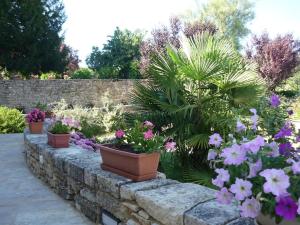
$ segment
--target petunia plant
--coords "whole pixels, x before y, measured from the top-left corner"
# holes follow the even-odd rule
[[[250,109],[250,119],[243,119],[244,123],[239,119],[237,122],[235,131],[227,137],[222,137],[217,133],[210,136],[209,143],[214,148],[209,151],[208,158],[210,165],[215,169],[216,177],[211,181],[219,190],[216,195],[218,202],[225,204],[229,204],[234,201],[238,201],[241,216],[246,217],[255,218],[261,214],[261,213],[275,218],[277,223],[283,220],[295,220],[300,218],[300,158],[298,146],[300,139],[299,135],[295,133],[293,123],[287,119],[282,128],[274,134],[265,133],[267,132],[259,126],[260,117],[256,109]],[[280,100],[278,96],[272,95],[269,103],[269,107],[275,109],[280,106]],[[292,115],[289,111],[286,115]]]
[[[149,121],[145,121],[142,123],[138,121],[135,121],[134,126],[126,131],[120,129],[115,132],[116,140],[116,145],[130,145],[134,151],[141,153],[149,153],[158,151],[165,150],[169,152],[172,152],[176,150],[176,143],[171,139],[166,139],[154,131],[154,127],[155,127],[153,123]]]

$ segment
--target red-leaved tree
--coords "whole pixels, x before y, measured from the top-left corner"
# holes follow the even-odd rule
[[[299,41],[294,40],[293,36],[290,34],[283,36],[277,36],[274,40],[270,39],[268,34],[264,33],[263,35],[259,36],[254,36],[250,47],[247,51],[247,56],[258,64],[258,68],[259,72],[262,77],[266,82],[269,90],[273,90],[285,80],[293,75],[296,69],[300,62],[299,60],[300,46]]]

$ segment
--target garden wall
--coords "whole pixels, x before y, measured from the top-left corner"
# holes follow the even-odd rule
[[[103,170],[100,168],[101,158],[100,154],[82,149],[77,146],[72,145],[68,148],[58,149],[54,149],[46,144],[47,138],[45,134],[39,135],[29,134],[26,129],[24,134],[26,163],[36,176],[41,179],[57,193],[63,198],[74,202],[75,207],[79,210],[92,221],[99,224],[103,219],[107,221],[114,217],[114,222],[103,224],[134,225],[255,225],[254,221],[249,219],[240,218],[238,209],[236,205],[221,205],[215,201],[215,191],[206,187],[189,183],[180,183],[173,180],[165,179],[163,174],[159,174],[157,178],[152,180],[137,183],[125,178]]]
[[[106,92],[110,99],[114,101],[114,103],[121,103],[128,104],[129,97],[129,93],[133,86],[135,80],[120,80],[116,81],[112,80],[94,80],[90,79],[88,80],[0,80],[0,105],[5,105],[9,107],[18,107],[23,108],[27,111],[36,105],[37,102],[46,103],[51,103],[56,102],[62,99],[65,99],[67,103],[73,105],[78,104],[83,106],[90,105],[101,106],[101,98]]]

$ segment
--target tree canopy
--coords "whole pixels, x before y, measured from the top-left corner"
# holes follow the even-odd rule
[[[96,70],[99,74],[100,78],[119,78],[123,79],[132,78],[140,78],[140,72],[139,74],[138,64],[140,57],[139,47],[143,37],[142,33],[138,31],[132,32],[126,29],[122,30],[117,27],[114,32],[112,36],[110,36],[107,42],[101,50],[99,47],[93,47],[91,54],[88,57],[86,61],[89,68]]]
[[[61,0],[30,0],[26,1],[20,0],[0,0],[0,66],[5,67],[10,71],[17,71],[27,75],[51,71],[59,72],[63,72],[68,62],[67,57],[69,53],[67,48],[62,48],[63,38],[61,33],[63,24],[65,20],[64,6]]]

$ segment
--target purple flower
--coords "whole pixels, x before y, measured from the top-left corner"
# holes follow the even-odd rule
[[[248,178],[252,178],[256,176],[258,172],[262,169],[262,162],[260,158],[256,163],[249,163],[249,173]]]
[[[279,132],[277,134],[276,133],[274,137],[275,139],[284,138],[288,136],[291,136],[292,134],[292,130],[289,125],[290,124],[286,124],[285,126],[281,128]]]
[[[290,142],[285,142],[287,143],[280,143],[279,146],[279,153],[282,155],[286,156],[290,155],[290,153],[293,149],[294,151],[294,149],[291,144]]]
[[[221,136],[219,135],[221,134],[215,133],[209,137],[209,143],[210,145],[214,145],[215,147],[219,147],[221,144],[223,140]]]
[[[221,156],[222,157],[224,158],[224,164],[227,165],[239,165],[243,163],[246,159],[246,152],[240,145],[236,144],[234,144],[234,145],[228,148],[224,148],[222,151]]]
[[[260,214],[261,206],[261,205],[258,200],[257,200],[253,197],[249,199],[249,198],[246,199],[239,208],[240,208],[241,212],[241,216],[244,217],[255,218]]]
[[[258,154],[257,153],[260,149],[261,147],[265,145],[265,142],[263,137],[258,135],[256,138],[248,142],[242,144],[242,148],[246,149],[244,150],[250,151],[254,154]]]
[[[216,186],[220,187],[220,188],[224,186],[224,182],[228,182],[230,178],[230,175],[228,171],[222,168],[220,169],[216,169],[215,171],[218,175],[214,180],[213,178],[212,183]]]
[[[274,94],[273,93],[269,100],[270,103],[273,108],[277,108],[280,104],[280,99],[278,95]]]
[[[280,196],[285,194],[287,193],[287,189],[290,185],[289,178],[282,169],[267,169],[261,172],[260,171],[260,176],[264,177],[266,180],[266,181],[263,186],[265,194],[266,193],[270,193],[270,192],[276,196]]]
[[[120,138],[119,139],[124,137],[125,133],[123,130],[120,129],[116,131],[115,134],[116,138]]]
[[[246,126],[239,120],[238,119],[236,126],[236,130],[238,133],[242,132],[246,130]]]
[[[274,142],[272,142],[268,144],[265,145],[273,150],[272,151],[271,153],[270,151],[270,156],[273,157],[278,157],[280,155],[279,152],[279,148],[277,143],[273,141]]]
[[[287,112],[289,116],[290,114],[290,116],[294,114],[292,113],[294,113],[292,109],[289,109]]]
[[[217,152],[216,151],[211,149],[212,150],[209,150],[207,158],[208,162],[210,160],[214,160],[216,158],[217,154]]]
[[[230,188],[230,191],[235,194],[235,197],[236,199],[241,201],[248,197],[252,195],[252,190],[251,192],[252,186],[253,186],[251,182],[242,179],[236,178],[235,184],[232,184]]]
[[[298,204],[298,208],[297,212],[300,216],[300,199],[299,197]]]
[[[298,207],[294,200],[289,196],[284,196],[286,197],[280,197],[280,198],[276,205],[275,210],[276,214],[283,217],[286,220],[294,220],[296,217]]]
[[[172,141],[169,141],[165,143],[165,148],[167,152],[174,152],[176,149],[176,142]]]
[[[296,138],[296,142],[300,142],[300,136],[297,136]]]
[[[293,173],[296,174],[300,174],[300,161],[298,162],[296,162],[294,161],[291,168],[292,168]]]
[[[233,198],[233,194],[229,192],[227,188],[223,187],[220,191],[216,192],[216,198],[219,203],[228,205],[229,204],[231,203]]]

